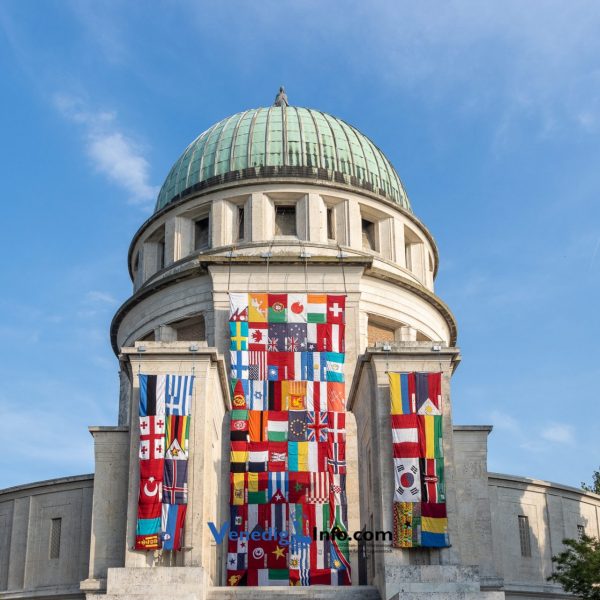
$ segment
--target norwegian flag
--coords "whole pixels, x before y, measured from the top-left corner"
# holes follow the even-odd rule
[[[327,446],[328,453],[327,460],[328,469],[331,474],[346,474],[345,445],[346,444],[336,443],[328,443]]]

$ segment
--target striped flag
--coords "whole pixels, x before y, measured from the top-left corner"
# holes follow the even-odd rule
[[[167,415],[187,415],[191,414],[192,395],[194,379],[193,375],[188,376],[176,375],[167,375],[165,383],[165,410]]]

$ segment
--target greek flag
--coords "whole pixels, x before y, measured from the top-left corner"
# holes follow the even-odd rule
[[[191,403],[193,388],[194,376],[167,375],[166,380],[165,401],[166,415],[174,415],[181,416],[191,414]]]

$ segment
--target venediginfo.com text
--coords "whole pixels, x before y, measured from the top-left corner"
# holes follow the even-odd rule
[[[213,522],[208,522],[208,526],[215,540],[219,545],[226,539],[233,541],[241,540],[266,541],[276,541],[282,545],[309,543],[313,541],[325,541],[330,540],[347,541],[351,540],[368,542],[372,541],[383,542],[392,542],[393,536],[392,531],[371,531],[366,529],[349,532],[337,527],[333,527],[326,531],[320,531],[314,526],[310,535],[291,533],[286,530],[279,530],[275,528],[261,529],[255,529],[251,531],[238,531],[230,529],[229,524],[226,520],[219,529]]]

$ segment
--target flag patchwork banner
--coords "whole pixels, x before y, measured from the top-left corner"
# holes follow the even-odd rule
[[[238,541],[230,541],[227,552],[227,583],[231,586],[283,585],[351,585],[348,542],[330,541],[328,534],[321,540],[313,540],[313,531],[329,533],[335,528],[347,531],[345,431],[345,295],[287,293],[231,293],[229,326],[230,340],[230,381],[232,396],[230,435],[231,454],[230,479],[231,531],[276,532],[270,539],[249,540],[243,549]],[[170,471],[168,480],[161,480],[161,496],[177,499],[184,496]],[[420,464],[417,456],[415,481],[421,485]],[[282,533],[291,543],[278,545],[278,533]]]
[[[412,372],[408,373],[389,372],[392,439],[392,458],[394,466],[393,527],[393,546],[400,548],[425,547],[449,547],[445,496],[442,419],[441,373]]]
[[[187,483],[188,479],[189,433],[194,375],[155,375],[139,374],[139,456],[140,478],[138,501],[138,515],[135,546],[136,550],[160,550],[177,551],[181,549],[188,496]],[[235,500],[236,496],[233,492],[231,497]]]

